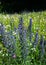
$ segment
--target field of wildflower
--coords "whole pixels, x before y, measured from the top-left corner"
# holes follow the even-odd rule
[[[0,13],[0,65],[46,65],[46,11],[41,11],[43,12],[27,12],[29,13],[25,12],[20,14],[14,13],[16,14],[10,14]]]

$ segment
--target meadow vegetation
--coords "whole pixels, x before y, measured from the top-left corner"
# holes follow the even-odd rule
[[[43,12],[24,12],[20,14],[14,13],[16,14],[10,14],[0,13],[0,65],[46,65],[46,11],[41,11]]]

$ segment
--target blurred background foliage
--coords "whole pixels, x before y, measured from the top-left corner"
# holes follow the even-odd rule
[[[45,0],[40,1],[42,0],[30,0],[32,1],[28,0],[0,0],[0,12],[12,13],[24,11],[26,10],[27,11],[39,11],[46,10],[46,4]]]

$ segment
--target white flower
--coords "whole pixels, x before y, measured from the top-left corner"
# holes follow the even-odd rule
[[[16,35],[16,32],[13,31],[13,35]]]
[[[34,59],[34,57],[31,58]]]
[[[7,30],[4,31],[7,32]]]
[[[32,46],[32,43],[30,43],[30,46]]]
[[[31,48],[31,50],[36,51],[36,49],[35,48]]]
[[[33,36],[34,38],[34,33]]]
[[[8,56],[8,54],[5,55]]]
[[[2,53],[2,49],[0,52],[1,53]]]
[[[4,56],[6,54],[1,55]]]

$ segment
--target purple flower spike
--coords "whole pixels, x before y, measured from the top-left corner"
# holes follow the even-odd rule
[[[22,17],[20,20],[19,26],[18,30],[19,28],[19,35],[21,47],[22,58],[25,60],[27,56],[28,52],[27,48],[26,35],[26,29],[24,29]]]
[[[4,36],[5,30],[5,28],[3,24],[1,22],[0,29],[0,34]]]
[[[28,28],[27,32],[28,30],[28,35],[30,42],[32,37],[30,36],[32,36],[31,32],[32,34],[32,18],[30,18],[30,22]]]
[[[42,56],[43,56],[45,52],[44,43],[44,38],[42,34],[41,38],[40,43],[42,49],[41,54],[42,52]]]
[[[23,40],[23,24],[22,19],[21,17],[18,29],[19,33],[20,41],[22,44]]]
[[[36,47],[37,44],[39,39],[38,32],[36,32],[34,43],[34,47]]]

